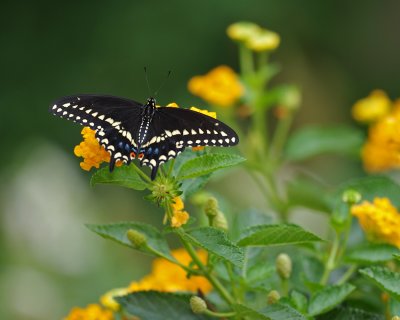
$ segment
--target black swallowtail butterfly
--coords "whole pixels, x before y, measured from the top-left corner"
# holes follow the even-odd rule
[[[56,116],[77,122],[94,130],[96,138],[99,142],[111,155],[109,167],[112,172],[118,159],[128,165],[136,156],[142,165],[152,168],[151,179],[155,178],[159,165],[178,156],[186,147],[207,146],[221,146],[225,147],[235,145],[240,141],[234,130],[222,122],[198,112],[186,109],[167,107],[157,107],[155,98],[149,98],[145,105],[129,99],[105,95],[82,94],[62,98],[56,101],[50,106],[49,111]]]

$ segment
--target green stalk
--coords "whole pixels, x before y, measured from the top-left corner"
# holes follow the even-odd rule
[[[343,284],[353,275],[357,268],[357,266],[358,265],[354,264],[347,269],[347,270],[342,276],[336,283],[337,285],[341,285]]]
[[[281,119],[278,123],[272,139],[270,153],[272,157],[276,160],[280,158],[282,154],[282,151],[286,142],[287,137],[293,120],[293,114],[291,111],[287,111],[290,113],[285,118]]]
[[[140,175],[143,179],[144,180],[150,184],[154,183],[153,182],[145,173],[134,164],[130,164],[133,165],[134,170]]]
[[[239,43],[239,55],[240,67],[242,74],[246,75],[250,74],[254,72],[254,66],[252,54],[251,50],[249,50],[243,43]]]
[[[319,284],[326,285],[329,278],[330,274],[335,267],[335,262],[337,255],[339,247],[339,236],[336,231],[335,233],[335,237],[330,252],[327,262],[326,261],[324,272],[322,277]]]
[[[230,317],[234,317],[236,314],[236,312],[214,312],[208,309],[204,311],[203,314],[208,315],[214,317],[221,318]]]

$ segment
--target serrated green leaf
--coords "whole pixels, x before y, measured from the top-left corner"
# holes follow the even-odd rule
[[[329,127],[323,126],[309,126],[299,130],[292,135],[288,141],[285,151],[285,157],[289,160],[303,160],[320,154],[329,153],[335,153],[353,155],[357,155],[364,141],[364,136],[361,130],[347,126],[333,126]]]
[[[353,249],[345,255],[345,260],[351,262],[359,263],[363,264],[370,263],[376,263],[388,261],[393,259],[393,255],[397,253],[398,255],[400,252],[400,250],[393,246],[386,244],[370,244],[357,248]]]
[[[245,158],[234,154],[229,154],[216,153],[212,154],[206,154],[187,161],[187,162],[182,165],[179,171],[177,178],[180,180],[193,178],[209,174],[217,170],[233,166],[245,161]]]
[[[132,293],[125,296],[115,298],[125,311],[132,315],[140,318],[140,319],[163,320],[167,319],[182,320],[201,320],[212,319],[204,315],[194,314],[191,309],[189,301],[192,295],[160,292],[154,291],[142,291]]]
[[[306,296],[302,293],[298,291],[294,290],[292,290],[290,294],[290,302],[295,308],[301,312],[306,313],[307,311],[308,304],[308,300]]]
[[[279,303],[275,303],[264,308],[260,310],[255,310],[250,308],[250,307],[239,304],[232,305],[234,309],[237,313],[240,318],[266,320],[283,320],[281,319],[290,320],[306,320],[306,317],[288,305]]]
[[[113,172],[110,172],[108,167],[104,167],[96,171],[92,176],[90,182],[91,186],[98,184],[113,184],[137,190],[143,190],[147,188],[147,184],[142,180],[134,168],[134,163],[128,166],[124,165],[119,167],[114,168]]]
[[[348,307],[341,307],[335,309],[328,313],[318,317],[318,320],[385,320],[385,317],[381,315],[364,311],[360,309]]]
[[[400,273],[391,271],[383,267],[374,266],[359,270],[361,274],[371,280],[376,284],[383,290],[387,292],[395,298],[400,300]]]
[[[299,226],[292,224],[276,224],[274,225],[268,225],[254,226],[249,228],[245,230],[243,235],[237,244],[240,246],[262,246],[279,245],[296,244],[317,241],[324,241],[317,236],[305,230]]]
[[[157,229],[150,225],[142,223],[134,222],[122,222],[118,223],[100,225],[90,224],[86,225],[90,230],[107,239],[110,239],[118,243],[137,250],[154,255],[154,250],[160,255],[169,259],[174,259],[170,254],[170,250],[168,245],[166,241],[162,235]],[[134,247],[127,237],[126,232],[131,229],[137,231],[143,234],[146,238],[147,246],[139,248]]]
[[[311,297],[308,310],[308,314],[311,316],[319,315],[333,309],[337,306],[354,290],[355,290],[355,286],[347,283],[339,286],[328,286],[318,291]]]
[[[179,233],[183,238],[188,241],[194,245],[202,248],[224,260],[230,262],[236,266],[241,267],[243,262],[244,256],[244,252],[242,248],[238,247],[228,239],[226,233],[219,229],[211,227],[200,227],[184,233]]]

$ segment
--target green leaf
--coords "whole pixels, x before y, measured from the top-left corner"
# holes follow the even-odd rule
[[[182,165],[179,171],[177,178],[180,180],[193,178],[209,174],[217,170],[233,166],[245,161],[245,158],[234,154],[229,154],[216,153],[212,154],[206,154],[187,161],[187,162]]]
[[[355,290],[355,286],[347,283],[339,286],[328,286],[318,291],[312,296],[309,304],[308,313],[311,316],[319,315],[333,309],[335,307],[339,304],[354,290]]]
[[[193,314],[189,302],[192,295],[184,294],[168,293],[153,291],[142,291],[140,292],[136,292],[120,297],[115,298],[125,311],[141,319],[162,320],[168,319],[183,320],[201,320],[212,319],[204,315]]]
[[[358,263],[363,264],[376,263],[388,261],[392,260],[394,254],[399,254],[400,250],[393,246],[386,244],[369,244],[358,248],[353,249],[347,253],[345,257],[346,261]]]
[[[394,254],[393,257],[395,259],[399,261],[400,261],[400,254]]]
[[[281,319],[290,320],[306,320],[306,317],[300,313],[296,310],[285,304],[277,303],[268,306],[262,309],[257,311],[246,306],[239,304],[232,305],[234,309],[238,314],[239,318],[266,320],[283,320]]]
[[[170,250],[168,245],[166,241],[162,235],[157,229],[150,225],[142,223],[134,222],[121,222],[112,224],[100,225],[90,224],[86,225],[90,230],[107,239],[110,239],[118,243],[137,250],[154,255],[155,250],[159,255],[164,257],[168,259],[173,259],[170,254]],[[139,248],[134,247],[127,237],[126,232],[131,229],[137,231],[141,233],[146,237],[146,241],[147,245]]]
[[[361,274],[371,280],[376,284],[383,290],[387,292],[395,298],[400,300],[400,273],[395,272],[383,267],[374,266],[359,270]]]
[[[197,228],[185,233],[181,233],[182,237],[194,245],[202,248],[224,260],[230,262],[236,266],[241,267],[243,262],[244,257],[244,253],[243,249],[238,247],[228,239],[226,233],[219,229],[211,227],[200,227],[202,228]]]
[[[276,275],[276,269],[274,265],[269,265],[266,263],[257,263],[247,269],[246,276],[245,280],[248,285],[258,285],[261,283],[266,281]]]
[[[139,175],[134,168],[134,163],[128,166],[124,165],[119,167],[114,168],[113,172],[110,172],[108,167],[104,167],[96,171],[92,176],[90,182],[91,186],[102,183],[103,184],[113,184],[137,190],[143,190],[147,188],[147,184],[141,179]]]
[[[364,136],[361,130],[347,126],[333,126],[329,127],[325,126],[309,126],[299,130],[290,137],[285,152],[286,159],[294,161],[303,160],[318,155],[326,153],[335,153],[353,155],[358,155],[360,149],[364,141]]]
[[[364,311],[360,309],[348,307],[341,307],[335,309],[328,313],[318,317],[319,320],[385,320],[385,317],[381,315]]]
[[[187,179],[183,181],[181,186],[180,189],[182,190],[184,198],[187,199],[191,197],[191,196],[206,185],[212,174],[210,172],[210,174],[199,177],[192,179]]]
[[[237,244],[240,246],[262,246],[279,245],[296,244],[317,241],[322,241],[322,239],[298,226],[293,224],[277,224],[273,225],[266,225],[254,226],[249,228],[245,230],[243,235]]]
[[[293,306],[298,310],[305,313],[307,312],[308,302],[307,297],[302,293],[295,290],[292,290],[290,294],[290,301]]]

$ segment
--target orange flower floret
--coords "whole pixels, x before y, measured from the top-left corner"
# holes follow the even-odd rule
[[[83,170],[90,171],[92,167],[99,168],[100,164],[104,162],[110,162],[110,155],[103,146],[101,146],[95,137],[95,131],[88,127],[84,127],[81,132],[84,139],[85,140],[74,148],[74,154],[78,157],[83,157],[83,162],[80,163],[80,166]],[[122,161],[117,161],[116,166],[122,166]]]
[[[244,91],[237,74],[228,66],[223,65],[215,68],[205,75],[201,76],[196,76],[190,79],[188,84],[188,88],[191,93],[202,98],[210,104],[214,104],[218,106],[227,107],[231,106],[242,96]]]
[[[171,219],[171,226],[175,228],[180,227],[185,224],[186,224],[189,219],[189,215],[188,212],[184,210],[184,204],[181,198],[180,197],[176,197],[173,199],[174,203],[170,206],[172,207],[173,215]]]
[[[187,291],[194,292],[200,290],[204,293],[211,291],[212,287],[206,278],[199,276],[191,276],[188,278],[185,270],[173,263],[163,258],[158,258],[153,261],[152,268],[152,272],[141,280],[130,284],[128,288],[129,292],[153,290],[165,292]],[[188,253],[183,248],[172,251],[172,256],[183,265],[188,266],[191,264],[192,260]],[[197,253],[201,261],[206,265],[207,257],[207,252],[203,250],[199,250]]]
[[[104,309],[100,306],[96,304],[90,304],[85,308],[80,308],[76,307],[71,310],[68,316],[63,319],[66,320],[113,320],[114,318],[112,313],[110,310],[106,310]]]
[[[366,201],[360,204],[351,206],[351,214],[357,217],[362,228],[370,240],[375,241],[388,243],[400,248],[400,214],[396,208],[392,204],[388,198],[374,198],[373,203]]]
[[[83,162],[79,163],[82,169],[88,171],[93,167],[98,168],[102,162],[110,162],[110,155],[98,142],[95,137],[95,131],[88,127],[84,127],[81,132],[84,139],[85,140],[74,148],[74,154],[78,157],[83,157]]]

